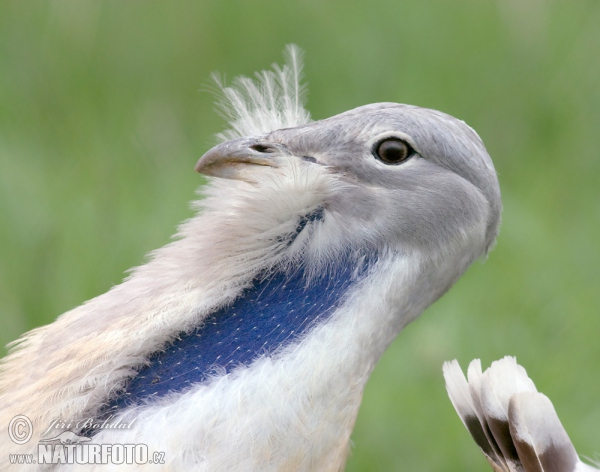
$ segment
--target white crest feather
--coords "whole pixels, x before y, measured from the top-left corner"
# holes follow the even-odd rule
[[[231,86],[226,86],[221,78],[216,74],[211,75],[220,90],[217,102],[218,107],[229,123],[230,128],[217,134],[217,139],[221,142],[242,137],[261,135],[268,132],[283,128],[295,127],[311,121],[310,114],[304,107],[306,88],[301,82],[302,78],[302,51],[296,46],[292,44],[285,47],[284,53],[285,63],[282,67],[276,64],[272,64],[273,71],[265,70],[255,73],[256,79],[242,76],[235,78]]]

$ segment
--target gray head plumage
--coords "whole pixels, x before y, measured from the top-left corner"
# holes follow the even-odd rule
[[[242,109],[238,112],[228,111],[233,129],[219,136],[236,139],[218,145],[203,156],[195,169],[205,174],[233,179],[255,181],[262,172],[274,168],[283,173],[292,165],[304,167],[321,166],[345,185],[325,204],[330,211],[355,218],[359,224],[372,229],[385,223],[388,227],[377,233],[387,241],[396,238],[408,250],[412,248],[428,254],[446,247],[467,228],[485,222],[483,252],[487,253],[494,244],[500,224],[501,205],[499,185],[493,164],[478,134],[462,121],[438,111],[394,103],[379,103],[363,106],[327,119],[309,123],[309,114],[299,112],[303,88],[289,78],[290,70],[300,71],[295,47],[288,47],[289,65],[273,73],[261,72],[258,85],[249,79],[237,80],[237,93],[234,88],[224,88],[224,96],[230,101],[228,110]],[[400,140],[408,145],[409,155],[400,162],[386,163],[376,155],[376,146],[386,140]],[[279,83],[279,93],[296,93],[295,99],[262,98],[260,91],[271,91]],[[282,117],[296,116],[297,122],[286,118],[267,123],[263,116]],[[374,237],[375,231],[359,231],[367,241]],[[248,130],[261,132],[255,136],[239,134]],[[277,109],[289,107],[293,103],[292,111],[287,112]]]

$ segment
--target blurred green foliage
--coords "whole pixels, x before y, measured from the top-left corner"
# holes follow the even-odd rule
[[[505,206],[503,227],[497,246],[485,264],[475,264],[454,289],[400,335],[379,364],[367,389],[353,438],[355,444],[348,471],[447,471],[486,470],[486,465],[447,401],[441,373],[442,361],[457,358],[464,365],[477,356],[485,363],[508,354],[516,355],[544,393],[550,396],[580,453],[592,455],[600,450],[600,284],[600,163],[596,141],[600,128],[600,3],[593,1],[498,0],[329,2],[233,1],[86,0],[6,1],[0,3],[0,312],[2,345],[120,282],[126,269],[143,262],[145,253],[168,242],[178,222],[192,215],[187,203],[203,180],[191,169],[225,124],[213,111],[212,96],[204,92],[211,71],[248,75],[280,60],[284,44],[295,42],[306,51],[305,73],[310,85],[308,106],[316,120],[375,101],[397,101],[435,108],[464,119],[482,135],[499,173]]]

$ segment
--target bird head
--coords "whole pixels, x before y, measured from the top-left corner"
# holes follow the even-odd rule
[[[327,119],[271,131],[260,135],[229,140],[209,150],[197,163],[196,170],[205,175],[244,182],[256,190],[255,195],[271,192],[271,199],[286,205],[281,217],[293,219],[319,208],[323,211],[321,225],[313,231],[313,244],[307,243],[305,252],[321,258],[336,251],[365,245],[376,251],[400,251],[432,258],[445,255],[466,240],[471,247],[469,253],[478,256],[491,248],[498,232],[501,209],[499,185],[492,162],[476,132],[462,121],[438,111],[394,103],[378,103],[360,107]],[[227,192],[230,184],[222,183],[222,190]]]

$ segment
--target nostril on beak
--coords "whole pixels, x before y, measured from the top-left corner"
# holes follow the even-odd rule
[[[277,151],[277,149],[273,146],[266,145],[262,144],[257,144],[250,146],[250,150],[251,149],[260,153],[273,153]]]

